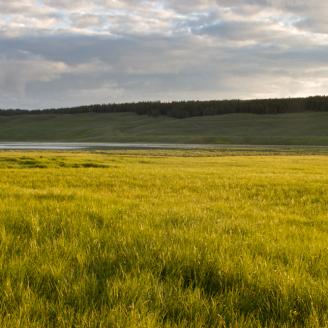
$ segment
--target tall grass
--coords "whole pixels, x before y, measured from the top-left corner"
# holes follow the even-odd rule
[[[200,157],[167,156],[116,154],[34,153],[2,152],[0,156],[0,327],[323,327],[328,325],[328,156],[242,156]]]

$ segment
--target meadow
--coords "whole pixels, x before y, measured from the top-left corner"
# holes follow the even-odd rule
[[[148,151],[74,152],[23,152],[7,151],[0,154],[0,327],[282,327],[328,327],[328,157],[324,155],[237,153],[182,151]]]
[[[131,113],[86,113],[64,114],[56,113],[4,116],[0,115],[0,141],[52,141],[117,142],[148,142],[217,144],[288,145],[328,145],[328,112],[302,112],[271,115],[241,114],[234,114],[207,116],[202,116],[180,119],[164,116],[152,117],[145,115],[139,115]]]

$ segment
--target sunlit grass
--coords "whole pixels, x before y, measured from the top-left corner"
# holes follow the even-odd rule
[[[0,327],[296,327],[323,327],[328,325],[328,158],[323,156],[205,156],[200,153],[189,153],[173,152],[164,154],[143,152],[99,153],[1,152],[0,157]]]

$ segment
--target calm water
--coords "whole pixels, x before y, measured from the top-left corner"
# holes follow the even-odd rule
[[[265,145],[238,145],[216,144],[190,144],[146,143],[102,143],[56,142],[0,142],[0,150],[93,150],[100,149],[98,150],[115,149],[186,149],[184,150],[193,149],[219,149],[252,150],[281,150],[279,151],[287,150],[299,150],[306,149],[316,151],[320,150],[320,152],[328,152],[328,146],[301,146]]]

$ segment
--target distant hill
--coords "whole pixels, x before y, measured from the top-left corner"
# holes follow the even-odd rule
[[[243,113],[235,113],[227,115],[192,117],[181,119],[165,116],[154,117],[132,113],[95,113],[95,112],[67,114],[48,112],[47,116],[34,113],[15,115],[0,115],[0,141],[45,141],[134,142],[200,143],[251,144],[322,145],[328,145],[328,111],[318,112],[311,112],[306,111],[297,113],[287,113],[283,115],[258,115]]]
[[[265,99],[243,100],[229,100],[197,101],[165,102],[146,102],[115,104],[101,104],[68,108],[64,108],[37,110],[28,111],[19,109],[4,110],[0,110],[0,115],[25,115],[66,114],[89,113],[133,113],[141,115],[156,116],[165,116],[177,118],[186,118],[198,116],[202,116],[243,113],[262,114],[273,114],[311,112],[328,112],[328,96],[313,96],[315,97],[301,98]]]

